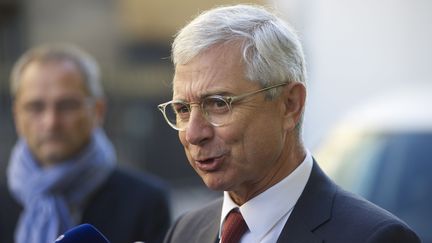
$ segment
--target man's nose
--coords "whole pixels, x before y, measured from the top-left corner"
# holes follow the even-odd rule
[[[42,114],[41,119],[42,124],[47,128],[57,127],[61,119],[61,115],[59,111],[57,109],[53,108],[46,108]]]
[[[214,127],[208,122],[205,116],[199,107],[198,105],[195,109],[191,109],[189,120],[185,131],[185,137],[187,142],[194,145],[199,145],[210,139],[213,135],[214,131]]]

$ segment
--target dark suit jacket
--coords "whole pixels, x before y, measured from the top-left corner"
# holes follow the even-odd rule
[[[112,243],[131,243],[137,241],[144,241],[147,243],[162,242],[170,223],[170,218],[168,194],[163,183],[155,178],[143,174],[117,169],[110,176],[107,181],[92,197],[83,212],[81,223],[90,223],[100,230],[108,239]],[[22,209],[20,205],[13,199],[4,184],[0,189],[0,243],[12,243],[16,224]]]
[[[278,239],[277,243],[366,243],[394,243],[398,242],[409,243],[421,242],[414,232],[403,222],[388,212],[357,196],[343,190],[331,181],[322,171],[315,161],[310,177],[304,190],[294,208]],[[203,208],[189,213],[181,217],[170,229],[165,239],[165,243],[178,243],[182,242],[195,243],[212,243],[217,241],[222,203],[222,198]]]

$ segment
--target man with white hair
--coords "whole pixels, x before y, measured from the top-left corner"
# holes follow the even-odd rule
[[[306,74],[304,57],[300,43],[295,32],[282,20],[260,6],[238,5],[215,8],[203,13],[178,32],[173,44],[172,57],[175,68],[172,100],[159,106],[168,124],[177,131],[191,166],[211,190],[225,191],[222,198],[180,217],[170,230],[165,239],[166,243],[194,242],[199,243],[227,242],[255,243],[294,242],[314,243],[323,242],[358,243],[371,242],[382,243],[399,242],[414,243],[420,241],[414,232],[403,222],[388,212],[357,196],[343,190],[331,181],[321,170],[309,151],[304,147],[301,136],[301,126],[306,97]]]

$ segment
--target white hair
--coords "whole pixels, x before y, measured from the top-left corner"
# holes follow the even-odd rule
[[[240,42],[242,57],[245,64],[245,77],[252,81],[258,82],[264,87],[285,82],[306,82],[306,72],[304,56],[301,44],[298,37],[292,28],[284,21],[272,13],[260,6],[252,5],[233,5],[220,7],[204,12],[194,19],[187,25],[178,32],[172,46],[172,60],[174,65],[181,64],[186,64],[199,54],[218,44],[224,44],[232,42]],[[276,91],[272,90],[271,96],[274,97]]]

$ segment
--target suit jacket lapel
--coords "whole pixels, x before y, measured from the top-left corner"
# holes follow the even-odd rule
[[[295,206],[286,224],[285,225],[277,242],[282,243],[290,242],[297,243],[305,242],[306,243],[316,243],[323,242],[323,240],[316,236],[313,231],[320,226],[328,221],[331,217],[332,204],[336,190],[336,186],[323,172],[314,160],[312,171],[309,179],[303,192]]]
[[[207,224],[203,225],[199,228],[201,229],[196,229],[197,231],[197,235],[196,242],[198,243],[209,242],[217,242],[218,238],[219,227],[220,219],[220,212],[222,205],[222,199],[221,199],[216,203],[207,211],[205,216],[207,220]]]
[[[199,243],[206,242],[217,242],[219,227],[219,222],[218,218],[212,218],[208,225],[206,225],[200,229],[196,229],[200,231],[200,232],[197,233],[197,241],[195,242],[201,242]]]

